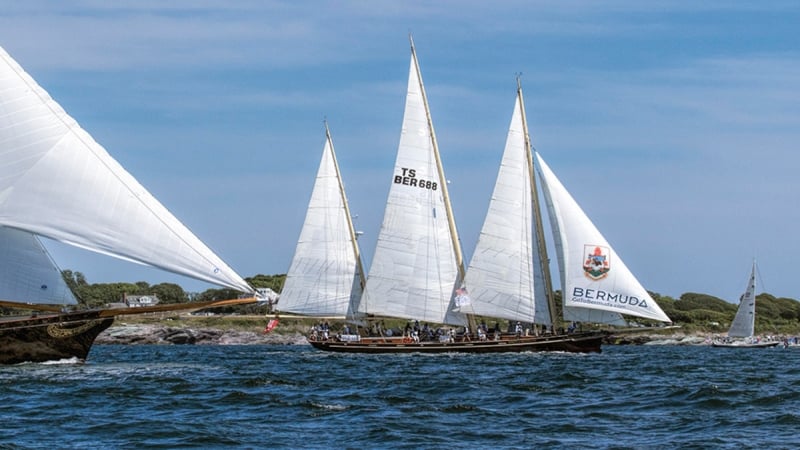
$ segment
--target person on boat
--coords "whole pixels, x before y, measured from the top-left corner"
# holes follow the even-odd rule
[[[462,341],[465,342],[471,341],[470,334],[468,326],[465,326],[464,329],[463,338],[462,336]]]
[[[379,321],[376,326],[377,330],[377,336],[382,336],[384,332],[385,326],[383,320]]]
[[[323,324],[322,328],[323,340],[327,341],[329,338],[330,327],[328,322],[327,321]]]
[[[487,339],[486,331],[485,331],[483,327],[479,327],[478,330],[478,335],[479,341],[486,341]]]
[[[425,340],[432,340],[433,338],[433,334],[431,329],[427,323],[426,322],[423,326],[422,331],[422,339]]]
[[[521,322],[517,321],[515,327],[515,332],[518,338],[521,337],[522,333],[522,327]]]
[[[456,333],[454,328],[450,328],[448,333],[449,337],[448,342],[453,343],[455,342],[455,335]]]

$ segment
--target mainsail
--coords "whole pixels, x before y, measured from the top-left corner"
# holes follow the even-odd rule
[[[0,225],[20,229],[79,247],[250,293],[255,292],[249,285],[159,202],[39,86],[4,50],[0,48],[0,182]]]
[[[45,248],[36,236],[24,231],[0,226],[0,278],[0,300],[13,300],[33,304],[64,305],[76,305],[77,301],[64,280],[60,271]]]
[[[359,312],[372,315],[414,319],[422,321],[459,325],[467,323],[465,315],[454,311],[454,289],[460,285],[463,274],[463,264],[455,227],[447,195],[447,188],[414,47],[412,42],[407,95],[401,136],[385,212],[362,301],[359,305]]]
[[[751,337],[754,335],[755,321],[755,309],[756,299],[755,297],[756,283],[755,275],[756,271],[756,266],[754,262],[745,292],[740,298],[740,302],[735,316],[728,333],[728,337]]]
[[[548,325],[552,324],[542,277],[533,275],[540,274],[541,262],[534,218],[534,192],[531,155],[524,114],[524,106],[521,89],[519,87],[499,171],[487,214],[475,249],[467,270],[464,284],[469,293],[472,314]]]
[[[355,308],[362,295],[364,278],[358,246],[331,138],[326,124],[326,139],[320,164],[303,226],[276,310],[314,316],[342,316],[353,317]]]
[[[557,252],[564,305],[564,319],[599,323],[626,324],[619,314],[631,315],[664,322],[671,321],[630,271],[537,152],[536,159],[547,204]]]

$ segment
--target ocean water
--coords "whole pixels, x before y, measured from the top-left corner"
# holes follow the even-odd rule
[[[549,353],[474,355],[344,355],[319,352],[308,346],[131,346],[95,345],[87,363],[0,365],[0,448],[344,448],[348,449],[531,448],[726,448],[733,449],[798,448],[800,444],[800,349],[721,349],[704,346],[605,346],[602,354],[584,355]]]

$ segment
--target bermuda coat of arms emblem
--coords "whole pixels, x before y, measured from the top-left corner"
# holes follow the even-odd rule
[[[593,245],[584,245],[584,251],[585,259],[583,265],[584,273],[587,278],[597,281],[606,277],[610,270],[610,253],[608,247]]]

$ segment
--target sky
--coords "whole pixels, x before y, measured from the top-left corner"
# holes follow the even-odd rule
[[[1,1],[0,45],[145,187],[242,276],[286,273],[299,235],[325,139],[323,120],[327,119],[331,132],[367,267],[374,250],[400,134],[410,57],[409,34],[414,38],[465,257],[471,256],[494,184],[513,107],[517,74],[521,74],[530,132],[535,147],[646,289],[676,298],[686,292],[702,292],[736,303],[745,287],[753,258],[759,262],[759,292],[798,299],[794,257],[799,255],[800,189],[800,6],[797,2],[541,1],[268,1],[200,0],[167,2],[144,0],[50,2],[33,0],[23,2]],[[213,285],[46,241],[60,268],[83,272],[89,282],[174,282],[188,291],[203,291]]]

